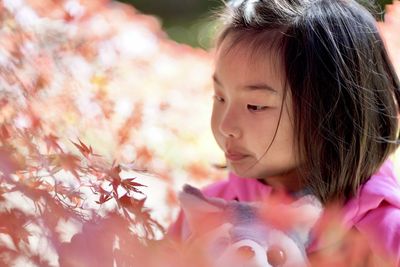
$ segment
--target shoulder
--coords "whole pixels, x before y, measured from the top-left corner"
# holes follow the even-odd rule
[[[400,265],[400,208],[385,201],[381,203],[378,207],[367,212],[364,217],[357,222],[355,226],[367,239],[372,249],[376,252],[384,257],[389,257],[396,262],[396,266]]]
[[[394,164],[388,159],[382,166],[361,189],[359,195],[353,199],[353,203],[357,210],[357,215],[355,216],[354,225],[369,241],[371,248],[379,254],[391,256],[400,266],[400,185],[399,180],[394,171]]]
[[[398,265],[400,262],[400,187],[399,178],[395,175],[393,163],[388,159],[375,174],[371,176],[369,180],[361,187],[358,194],[348,201],[344,208],[344,222],[349,228],[354,227],[367,238],[368,242],[373,250],[382,255],[389,255],[394,258]]]
[[[400,209],[400,186],[399,179],[395,174],[393,164],[392,162],[388,160],[382,166],[360,189],[356,196],[350,199],[344,206],[345,224],[351,226],[357,223],[367,215],[375,210],[381,210],[381,207],[385,206],[389,206],[396,210],[396,209]]]

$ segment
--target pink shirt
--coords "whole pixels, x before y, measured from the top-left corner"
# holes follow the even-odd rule
[[[400,184],[393,171],[393,163],[388,159],[382,166],[362,187],[358,195],[348,201],[343,208],[344,219],[343,223],[349,229],[354,227],[368,239],[371,247],[375,252],[384,257],[390,256],[396,262],[396,266],[400,266]],[[271,192],[272,188],[254,179],[249,179],[237,177],[233,173],[229,173],[228,179],[214,183],[203,190],[204,194],[211,197],[219,197],[227,200],[252,201],[259,201],[266,198]],[[181,240],[187,237],[190,233],[182,212],[181,212],[176,223],[171,226],[169,230],[170,235]],[[319,245],[313,244],[307,249],[311,252],[318,249]]]

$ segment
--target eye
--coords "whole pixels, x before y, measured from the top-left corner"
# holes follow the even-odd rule
[[[266,253],[267,255],[268,262],[271,266],[276,267],[282,266],[286,261],[286,254],[281,247],[280,247],[276,245],[272,245],[274,246],[269,247]]]
[[[250,111],[254,111],[257,112],[265,110],[269,107],[268,106],[254,105],[252,105],[248,104],[247,107]]]

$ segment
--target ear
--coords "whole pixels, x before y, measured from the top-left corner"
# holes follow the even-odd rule
[[[185,185],[182,191],[179,193],[178,198],[182,209],[183,209],[191,230],[198,228],[199,224],[204,224],[206,220],[214,219],[222,216],[215,216],[218,214],[222,214],[227,203],[223,199],[211,198],[204,196],[202,192],[198,189],[189,185]],[[211,213],[215,215],[213,216],[209,216]]]

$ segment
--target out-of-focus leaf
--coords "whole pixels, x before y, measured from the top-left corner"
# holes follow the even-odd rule
[[[123,179],[120,184],[123,188],[125,188],[128,192],[131,191],[138,193],[144,194],[136,187],[145,187],[147,186],[136,182],[132,182],[137,178],[126,178],[128,179]]]
[[[0,233],[7,234],[12,240],[16,248],[20,247],[20,242],[29,243],[28,236],[29,238],[30,234],[26,229],[26,226],[31,220],[30,216],[28,216],[22,212],[16,209],[13,209],[8,211],[7,210],[0,212],[0,222],[1,220],[0,229]]]
[[[10,132],[7,128],[9,128],[5,125],[3,123],[0,127],[0,138],[1,142],[3,142],[11,137]]]
[[[59,138],[54,135],[51,134],[49,135],[44,136],[44,140],[46,144],[47,151],[50,152],[51,150],[54,151],[59,152],[63,152],[63,151],[58,142]]]
[[[15,157],[17,155],[17,151],[13,147],[9,146],[0,146],[0,173],[2,173],[7,178],[10,174],[14,173],[19,170],[23,167],[23,163],[17,160]]]
[[[107,191],[100,187],[99,186],[97,193],[99,193],[100,194],[99,199],[96,203],[101,204],[102,204],[110,200],[111,198],[112,200],[112,193]]]
[[[98,155],[93,153],[93,150],[91,146],[88,146],[84,144],[81,140],[79,140],[79,144],[72,142],[77,149],[78,147],[78,149],[85,158],[89,158],[91,156],[100,156]]]
[[[121,128],[119,129],[118,134],[119,139],[118,143],[121,145],[127,142],[129,139],[132,129],[138,128],[142,123],[142,114],[143,104],[139,102],[138,106],[137,104],[129,117],[125,122]]]
[[[52,162],[51,162],[54,167],[53,171],[57,171],[62,169],[71,173],[78,179],[80,179],[80,176],[78,172],[82,169],[81,168],[80,162],[81,162],[80,158],[75,155],[68,153],[60,153],[52,155]]]

